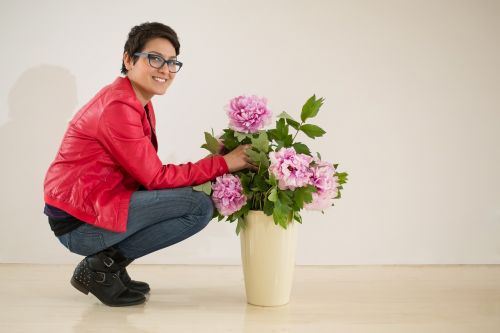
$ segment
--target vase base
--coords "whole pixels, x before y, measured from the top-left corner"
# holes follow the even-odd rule
[[[247,304],[254,306],[265,307],[276,307],[285,306],[289,304],[289,302],[276,304],[265,304],[259,303],[257,302],[253,303],[249,301],[247,301]]]

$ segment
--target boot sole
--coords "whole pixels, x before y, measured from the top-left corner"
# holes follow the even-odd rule
[[[73,277],[72,276],[71,282],[70,280],[71,285],[77,289],[79,291],[88,296],[89,292],[97,298],[104,304],[108,306],[117,307],[136,305],[144,303],[146,300],[146,298],[138,300],[134,302],[131,302],[123,304],[112,304],[105,302],[95,295],[92,292],[79,282]]]

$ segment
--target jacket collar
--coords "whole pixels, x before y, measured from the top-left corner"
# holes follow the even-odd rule
[[[139,106],[143,109],[141,102],[138,99],[133,88],[130,80],[127,76],[123,77],[122,78],[121,76],[116,78],[112,85],[113,86],[120,90],[124,90],[126,91],[128,96],[133,96],[133,98]],[[151,100],[147,103],[148,110],[152,110],[153,108]]]

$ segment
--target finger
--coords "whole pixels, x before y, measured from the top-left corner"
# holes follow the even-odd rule
[[[254,164],[254,162],[250,157],[246,156],[245,156],[244,160],[248,163],[246,164]]]
[[[254,169],[252,170],[257,170],[259,169],[257,165],[254,164],[249,162],[247,165],[247,168]]]

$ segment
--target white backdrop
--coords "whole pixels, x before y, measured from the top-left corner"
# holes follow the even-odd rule
[[[159,154],[165,164],[199,160],[206,154],[201,148],[203,132],[214,128],[215,133],[228,125],[223,106],[237,94],[255,94],[267,97],[275,116],[284,110],[297,117],[305,100],[314,93],[327,99],[316,121],[328,134],[315,141],[305,140],[313,150],[321,152],[324,159],[340,163],[340,170],[351,174],[340,201],[326,213],[306,212],[300,229],[297,264],[417,264],[500,263],[500,43],[500,1],[309,1],[34,1],[1,1],[0,6],[0,33],[2,44],[0,67],[1,198],[0,262],[66,263],[79,261],[79,256],[69,253],[54,237],[43,214],[42,182],[46,170],[53,158],[70,116],[102,87],[119,75],[123,45],[131,26],[147,21],[160,21],[173,27],[180,35],[182,69],[167,94],[153,99],[158,118]],[[140,259],[141,263],[214,264],[240,264],[240,250],[233,224],[213,221],[206,229],[188,240]]]

